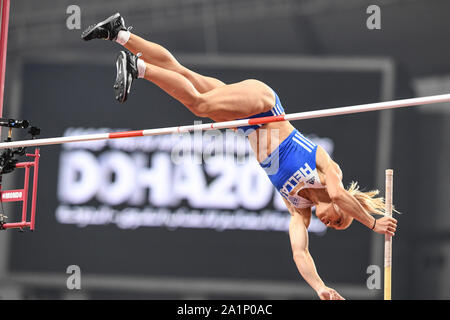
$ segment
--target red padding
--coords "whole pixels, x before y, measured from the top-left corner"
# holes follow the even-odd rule
[[[249,125],[264,124],[273,122],[284,121],[284,115],[280,115],[276,116],[273,116],[257,118],[252,118],[248,120]]]
[[[114,133],[110,133],[109,136],[110,139],[121,138],[132,137],[136,137],[143,136],[143,130],[139,130],[137,131],[119,132]]]

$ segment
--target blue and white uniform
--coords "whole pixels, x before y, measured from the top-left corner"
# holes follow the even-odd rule
[[[295,128],[288,137],[280,143],[280,145],[263,161],[260,164],[267,174],[272,183],[284,198],[297,208],[308,208],[315,205],[309,200],[298,196],[298,191],[304,188],[326,188],[321,183],[316,167],[316,159],[317,145],[308,139]],[[283,114],[284,110],[277,94],[275,92],[276,101],[275,106],[270,111],[252,116],[251,118],[262,117]],[[245,133],[255,130],[261,126],[249,126],[243,128]],[[300,187],[294,195],[289,193],[300,184]]]
[[[297,208],[308,208],[315,205],[309,200],[299,196],[298,192],[304,188],[322,188],[326,187],[322,185],[316,168],[316,158],[317,146],[311,141],[304,136],[295,128],[288,137],[263,161],[260,164],[267,174],[272,183],[284,198],[288,200],[291,204]],[[289,193],[300,184],[300,187],[294,195]]]
[[[282,106],[279,98],[275,91],[271,90],[274,92],[275,98],[275,105],[271,110],[248,117],[249,118],[258,118],[272,116],[280,115],[284,113],[284,109]],[[238,130],[243,131],[246,137],[247,136],[254,131],[262,126],[262,125],[258,124],[260,125],[254,125],[246,126],[238,128]]]

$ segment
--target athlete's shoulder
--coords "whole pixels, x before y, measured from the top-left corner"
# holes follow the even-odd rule
[[[328,168],[333,167],[339,167],[339,166],[324,149],[320,145],[317,147],[316,156],[316,165],[317,169],[323,172],[325,172]]]
[[[335,162],[330,156],[322,147],[318,146],[316,154],[316,165],[317,173],[321,182],[321,184],[325,186],[327,184],[326,179],[328,173],[332,172],[336,173],[342,180],[342,172],[338,163]]]

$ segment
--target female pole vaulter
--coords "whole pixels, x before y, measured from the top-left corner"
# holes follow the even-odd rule
[[[342,181],[342,173],[338,164],[332,160],[325,150],[308,139],[287,121],[238,128],[248,137],[257,159],[273,184],[280,193],[291,215],[289,230],[291,244],[294,260],[301,275],[316,292],[320,298],[325,300],[344,299],[337,291],[325,285],[318,274],[313,260],[308,249],[308,228],[312,213],[311,208],[315,205],[317,217],[328,227],[340,230],[346,229],[355,219],[373,231],[382,234],[394,235],[397,225],[396,219],[386,216],[376,219],[372,214],[384,215],[384,202],[382,198],[376,197],[379,191],[361,192],[356,182],[352,183],[348,189],[344,188]],[[116,100],[124,103],[130,93],[133,81],[142,78],[152,82],[180,102],[196,116],[209,118],[215,121],[226,121],[244,118],[254,118],[285,114],[277,93],[267,85],[257,80],[251,79],[231,84],[226,84],[217,79],[201,75],[182,66],[168,50],[157,44],[146,40],[130,32],[125,26],[124,19],[118,13],[103,21],[89,27],[82,34],[83,40],[102,39],[114,41],[128,49],[119,53],[116,61],[117,75],[114,87]]]

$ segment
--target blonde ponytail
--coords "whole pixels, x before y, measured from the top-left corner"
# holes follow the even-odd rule
[[[360,191],[358,183],[353,181],[349,187],[348,192],[355,197],[358,201],[369,213],[374,214],[385,215],[385,205],[383,197],[377,197],[379,190],[373,190],[366,192]],[[393,211],[397,212],[394,208]]]

